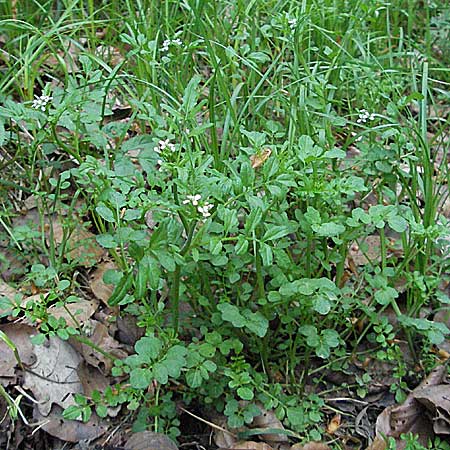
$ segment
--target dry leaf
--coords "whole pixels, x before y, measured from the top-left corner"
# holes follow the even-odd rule
[[[89,421],[85,423],[80,421],[72,420],[67,420],[62,417],[62,409],[56,406],[54,406],[49,414],[45,416],[40,413],[38,407],[35,406],[33,412],[33,417],[36,422],[42,423],[41,428],[52,436],[62,440],[63,441],[72,442],[89,441],[97,438],[106,432],[108,428],[106,422],[102,421],[93,413]]]
[[[91,267],[97,263],[105,254],[105,250],[97,243],[95,235],[86,229],[79,223],[67,239],[64,254],[68,261],[74,261],[80,265],[87,268]],[[62,244],[64,237],[64,226],[56,219],[52,220],[53,235],[53,239],[56,245],[58,246]]]
[[[378,261],[381,253],[380,250],[381,245],[380,238],[377,234],[368,236],[359,244],[355,242],[350,246],[348,254],[349,259],[357,266],[364,266],[369,264],[369,260],[373,262]],[[365,251],[365,255],[361,250],[360,247],[365,244],[367,247],[367,251]]]
[[[57,306],[52,306],[47,310],[48,314],[53,316],[57,318],[64,318],[67,324],[77,328],[82,325],[94,314],[98,307],[99,303],[96,299],[90,300],[83,299],[79,299],[78,301],[73,303],[69,303],[64,306],[56,307]]]
[[[410,393],[403,404],[389,406],[378,416],[376,424],[376,438],[372,444],[365,450],[384,450],[386,446],[383,436],[392,437],[396,440],[396,445],[398,450],[403,450],[406,446],[406,442],[399,439],[402,433],[412,433],[419,436],[418,440],[421,444],[426,446],[427,442],[434,437],[433,424],[425,413],[426,409],[423,404],[427,403],[429,408],[432,409],[433,402],[427,392],[432,387],[436,387],[441,384],[446,373],[446,366],[438,366]],[[437,423],[441,424],[441,418],[435,409],[435,416]],[[422,399],[420,403],[418,397]],[[438,399],[437,402],[443,401]]]
[[[0,297],[4,296],[5,297],[12,301],[13,300],[14,300],[16,294],[18,294],[18,291],[4,282],[0,279]]]
[[[272,150],[268,148],[267,148],[262,151],[258,153],[254,154],[250,156],[251,166],[254,169],[256,169],[264,164],[271,154]]]
[[[0,330],[5,333],[14,344],[18,352],[20,360],[24,366],[30,366],[36,361],[36,357],[33,351],[33,346],[30,341],[30,335],[35,334],[35,329],[30,326],[22,324],[12,324],[1,325]],[[0,383],[5,386],[16,381],[16,372],[15,368],[18,366],[18,362],[13,352],[4,341],[0,339]]]
[[[84,361],[78,366],[77,371],[78,375],[83,388],[84,395],[88,397],[92,396],[93,391],[104,392],[108,386],[110,386],[109,380],[106,377],[98,368],[93,367],[89,365]],[[121,405],[114,407],[107,407],[108,417],[116,417],[121,409]]]
[[[263,408],[262,404],[258,403],[257,405],[261,412],[261,415],[255,417],[251,425],[252,428],[271,429],[276,429],[285,430],[280,420],[278,419],[273,411],[268,411]],[[268,434],[262,434],[258,437],[265,441],[270,443],[275,442],[287,442],[288,438],[285,434],[277,433],[272,433]]]
[[[304,445],[296,444],[291,447],[291,450],[331,450],[331,448],[327,445],[320,442],[310,442]]]
[[[450,385],[446,384],[441,384],[439,385],[426,387],[421,389],[417,392],[412,393],[413,397],[422,405],[427,409],[432,418],[434,433],[441,434],[450,435]]]
[[[173,441],[167,436],[162,434],[145,431],[141,431],[133,434],[128,440],[125,445],[125,450],[177,450],[177,447]]]
[[[115,286],[104,283],[103,278],[104,274],[109,270],[117,270],[117,266],[111,261],[105,261],[98,265],[96,269],[92,274],[90,278],[89,284],[92,291],[96,298],[102,301],[108,306],[108,301],[114,289]]]
[[[336,414],[331,420],[327,426],[327,433],[332,434],[334,434],[338,429],[341,425],[341,416],[340,414]]]
[[[0,280],[0,299],[1,297],[5,297],[11,302],[13,302],[18,291],[13,288],[7,284]],[[0,315],[6,314],[5,315],[9,314],[10,308],[7,307],[6,309],[0,308]]]
[[[89,336],[89,340],[99,348],[117,358],[122,359],[128,356],[126,352],[120,348],[120,344],[113,338],[109,335],[107,327],[101,323],[91,319],[86,326],[92,330],[92,334]],[[76,348],[88,364],[98,368],[105,373],[110,371],[113,365],[113,361],[102,353],[97,351],[91,347],[74,340],[70,338],[70,341],[75,349]]]
[[[213,438],[216,445],[218,447],[221,449],[232,449],[237,442],[237,438],[236,438],[234,433],[230,432],[226,432],[227,428],[227,418],[223,415],[216,413],[207,419],[211,422],[218,426],[214,429],[214,433]]]
[[[273,450],[272,447],[267,444],[268,443],[249,441],[245,441],[247,442],[240,442],[234,445],[231,450]]]
[[[52,337],[42,345],[33,346],[33,350],[36,356],[36,362],[30,366],[30,371],[25,371],[24,384],[24,388],[29,389],[33,392],[33,396],[39,401],[38,407],[41,414],[47,416],[50,412],[53,404],[56,404],[65,409],[69,406],[75,404],[72,394],[84,392],[77,372],[77,368],[81,362],[81,358],[75,350],[71,347],[69,343],[55,337]]]

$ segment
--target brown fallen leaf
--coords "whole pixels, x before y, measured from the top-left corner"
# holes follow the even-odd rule
[[[18,294],[18,291],[14,288],[10,286],[7,283],[3,282],[0,278],[0,297],[5,297],[9,299],[10,301],[14,300],[16,294]]]
[[[291,450],[331,450],[331,448],[327,445],[320,442],[310,442],[304,445],[298,444],[294,444],[291,448]]]
[[[76,404],[73,398],[74,394],[83,392],[83,388],[76,370],[81,361],[81,357],[67,342],[55,337],[51,337],[42,345],[37,345],[33,346],[33,350],[36,356],[36,360],[25,373],[24,380],[24,388],[32,391],[34,396],[38,401],[39,412],[45,416],[49,415],[53,404],[57,404],[63,408]]]
[[[268,148],[266,148],[260,152],[252,155],[250,156],[251,168],[256,169],[263,165],[265,162],[270,156],[272,152],[272,150]]]
[[[338,429],[341,425],[341,416],[340,414],[336,414],[331,420],[328,424],[326,429],[327,433],[332,434],[334,434]]]
[[[439,385],[426,387],[416,392],[412,393],[413,397],[422,405],[425,407],[432,419],[433,429],[436,434],[450,435],[450,385],[446,384],[441,384]]]
[[[0,329],[14,344],[18,352],[20,359],[24,366],[30,366],[37,360],[33,350],[33,346],[30,340],[30,335],[35,334],[35,329],[30,326],[22,324],[15,324],[14,323],[2,325]],[[9,384],[14,383],[16,379],[16,367],[18,366],[18,362],[13,352],[4,341],[0,338],[0,383],[6,386]]]
[[[271,446],[270,447],[267,443],[261,442],[247,441],[245,442],[240,442],[235,444],[230,450],[273,450]]]
[[[426,446],[428,441],[434,438],[433,425],[426,412],[426,408],[417,400],[416,396],[420,397],[424,402],[424,394],[431,387],[436,386],[441,384],[446,373],[446,366],[442,365],[435,368],[407,397],[404,403],[400,405],[393,405],[388,407],[378,416],[376,424],[376,436],[373,442],[366,450],[384,450],[387,446],[384,437],[393,437],[396,441],[396,446],[397,450],[404,450],[407,442],[400,440],[401,434],[408,433],[412,433],[419,436],[418,440],[422,445]]]
[[[52,436],[67,442],[75,442],[90,441],[97,438],[105,433],[108,429],[107,422],[103,420],[101,421],[94,413],[86,424],[85,422],[74,420],[67,420],[62,417],[63,409],[54,405],[49,414],[44,416],[40,413],[39,408],[35,405],[33,412],[33,417],[35,421],[41,423],[40,428]]]
[[[88,268],[96,264],[106,254],[104,249],[97,243],[95,235],[84,228],[82,224],[77,224],[75,228],[68,237],[65,245],[64,254],[68,261],[73,261],[79,265]],[[53,232],[52,236],[55,244],[59,246],[63,243],[64,237],[64,227],[58,219],[53,219],[52,224]]]
[[[122,351],[120,344],[113,338],[109,335],[107,327],[98,321],[91,320],[85,325],[92,330],[89,340],[99,348],[117,358],[122,359],[129,355],[123,350]],[[70,339],[72,346],[77,349],[87,363],[100,369],[104,373],[109,373],[113,365],[113,360],[104,354],[85,344],[83,344],[76,340]]]
[[[64,306],[56,307],[57,306],[52,306],[47,310],[48,314],[53,316],[58,319],[60,318],[64,318],[67,324],[76,328],[86,323],[89,318],[95,313],[100,303],[95,299],[90,300],[84,299],[78,299],[78,302],[68,303]]]
[[[92,291],[96,298],[102,301],[106,306],[108,301],[114,289],[114,285],[107,284],[103,281],[103,277],[105,273],[109,270],[117,270],[117,267],[115,263],[111,261],[107,261],[100,263],[90,277],[89,284]]]
[[[277,429],[284,430],[284,427],[279,419],[275,415],[274,411],[268,411],[264,409],[262,404],[258,403],[257,405],[261,412],[261,415],[254,417],[253,422],[252,420],[251,428],[272,429],[276,430]],[[266,434],[264,433],[259,436],[260,439],[265,441],[269,443],[276,442],[288,442],[288,438],[285,434],[279,433],[274,433]]]
[[[125,445],[125,450],[178,450],[174,442],[167,436],[159,433],[155,433],[147,431],[141,431],[133,434],[128,440]]]

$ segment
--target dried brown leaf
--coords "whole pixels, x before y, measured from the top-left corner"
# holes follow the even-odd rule
[[[341,416],[340,414],[336,414],[327,425],[327,433],[332,434],[333,434],[338,430],[341,425]]]
[[[145,431],[141,431],[133,434],[128,440],[125,445],[125,450],[177,450],[177,447],[173,441],[167,436],[162,434]]]
[[[127,354],[116,340],[109,335],[107,327],[101,323],[94,320],[90,320],[86,327],[89,327],[93,331],[89,338],[92,343],[105,352],[117,358],[121,359],[125,358]],[[102,372],[106,373],[110,371],[113,365],[112,359],[102,353],[87,345],[71,339],[70,341],[83,357],[87,363],[95,367],[99,368]]]
[[[267,148],[262,151],[258,153],[254,154],[250,156],[251,166],[254,169],[256,169],[263,165],[268,158],[270,157],[272,150],[268,148]]]
[[[376,426],[376,438],[372,444],[366,450],[384,450],[383,443],[383,436],[396,438],[397,450],[403,450],[407,444],[399,439],[402,433],[412,433],[419,436],[419,441],[422,445],[426,445],[428,441],[434,437],[433,425],[425,412],[425,408],[422,403],[427,403],[430,408],[433,403],[427,393],[431,387],[436,387],[442,382],[446,372],[446,366],[438,366],[410,393],[402,405],[393,405],[388,407],[378,416]],[[417,400],[421,397],[421,403]]]
[[[64,254],[68,261],[73,261],[82,266],[88,268],[94,265],[106,254],[104,249],[97,243],[95,235],[86,229],[79,223],[67,239],[65,250]],[[53,234],[52,234],[54,242],[58,246],[62,244],[64,239],[64,228],[60,221],[55,218],[52,222]]]
[[[83,325],[95,312],[99,306],[99,302],[95,299],[90,300],[84,299],[79,299],[78,301],[73,303],[69,303],[64,306],[56,307],[57,306],[52,306],[47,310],[49,315],[56,317],[57,319],[61,318],[65,319],[67,324],[74,327],[78,327],[79,325]]]
[[[268,443],[249,441],[245,441],[247,442],[240,442],[235,444],[233,448],[230,450],[273,450],[272,447],[267,444]]]
[[[4,296],[5,297],[12,301],[13,300],[14,300],[15,295],[18,294],[18,291],[1,280],[0,281],[0,297]]]
[[[252,428],[271,429],[276,429],[285,430],[280,420],[278,419],[273,411],[268,411],[263,408],[262,404],[257,404],[257,405],[261,412],[261,415],[255,417],[251,425]],[[271,433],[269,434],[261,434],[259,438],[269,443],[276,442],[286,442],[289,440],[285,434]]]
[[[291,448],[291,450],[331,450],[331,448],[327,445],[320,442],[310,442],[304,445],[296,444],[294,444]]]
[[[14,324],[6,324],[0,327],[0,330],[5,333],[14,344],[18,352],[20,360],[24,366],[30,366],[36,361],[36,357],[33,351],[33,346],[30,341],[30,335],[35,334],[35,329],[30,326],[22,324]],[[18,362],[13,352],[4,341],[0,339],[0,383],[5,386],[16,381],[16,367],[18,366]]]
[[[71,405],[75,404],[73,397],[74,393],[82,393],[83,391],[81,382],[77,373],[77,368],[81,361],[81,358],[68,342],[52,336],[49,340],[42,345],[33,346],[33,350],[36,356],[36,360],[25,373],[24,382],[24,388],[31,390],[34,396],[39,402],[38,407],[41,414],[46,416],[50,413],[53,403],[65,408]]]
[[[63,441],[70,442],[90,441],[99,437],[106,432],[108,428],[106,422],[102,421],[94,414],[93,414],[88,422],[84,423],[80,421],[72,420],[67,420],[62,417],[62,408],[54,406],[49,414],[45,416],[40,413],[39,409],[35,406],[33,413],[33,417],[36,422],[42,423],[41,428],[49,434]]]
[[[104,274],[109,270],[117,270],[116,264],[111,261],[105,261],[98,265],[96,269],[92,274],[90,278],[89,283],[91,289],[96,298],[102,301],[107,305],[107,303],[114,289],[115,286],[104,283],[103,278]]]

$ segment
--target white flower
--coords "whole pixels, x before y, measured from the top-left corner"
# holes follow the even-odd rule
[[[53,97],[46,95],[42,95],[39,97],[35,95],[35,99],[34,99],[32,104],[32,108],[37,109],[39,109],[44,112],[45,111],[48,104],[49,103],[53,100]]]
[[[171,45],[182,46],[182,41],[178,38],[173,40],[167,39],[163,41],[160,51],[162,52],[166,52],[169,51],[169,48]]]
[[[168,139],[164,140],[159,140],[158,145],[159,146],[154,147],[154,151],[159,154],[163,151],[163,150],[168,149],[172,152],[175,152],[176,150],[175,144],[174,144],[168,141],[170,140]]]
[[[369,113],[367,110],[363,109],[359,111],[358,118],[356,122],[359,123],[366,123],[368,119],[369,120],[371,121],[375,120],[375,114],[373,113]]]
[[[203,206],[198,206],[197,210],[198,210],[199,214],[200,212],[204,218],[211,216],[210,210],[214,207],[214,205],[207,202],[205,202]]]
[[[201,196],[200,194],[197,194],[193,195],[189,195],[185,196],[188,197],[181,203],[186,204],[190,203],[194,206],[197,206],[201,198]]]

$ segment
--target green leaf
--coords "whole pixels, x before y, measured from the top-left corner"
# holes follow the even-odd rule
[[[197,388],[202,385],[203,379],[200,372],[201,371],[196,368],[194,369],[190,369],[186,374],[186,381],[188,385],[192,388]]]
[[[30,340],[33,345],[42,345],[45,341],[46,338],[44,334],[39,333],[39,334],[31,336],[30,339]]]
[[[317,233],[319,236],[326,237],[332,237],[337,236],[345,231],[345,227],[343,225],[334,223],[332,222],[327,222],[329,223],[325,223],[318,225],[312,225],[312,227],[313,231]]]
[[[402,217],[398,215],[392,215],[394,216],[389,216],[387,220],[389,227],[393,230],[400,233],[406,230],[408,225],[406,220]]]
[[[237,393],[240,398],[244,400],[251,400],[254,398],[254,394],[252,389],[247,387],[241,387],[237,389]]]
[[[63,415],[64,419],[69,420],[75,420],[81,417],[82,413],[82,407],[81,407],[77,405],[71,405],[63,411]]]
[[[156,363],[153,367],[153,374],[155,379],[162,385],[167,384],[169,375],[167,367],[164,364],[160,363]]]
[[[99,417],[103,418],[107,417],[108,413],[108,408],[104,405],[100,404],[95,406],[97,407],[95,408],[96,412]]]
[[[264,337],[267,332],[269,324],[268,320],[259,312],[254,313],[247,309],[242,312],[246,320],[245,327],[260,337]]]
[[[194,75],[186,87],[184,91],[182,107],[185,112],[188,113],[193,110],[197,102],[199,95],[198,86],[202,78],[198,75]]]
[[[295,427],[295,426],[299,426],[303,424],[304,422],[304,413],[302,409],[300,408],[293,407],[289,407],[287,410],[287,417],[291,425]]]
[[[317,296],[312,299],[312,306],[315,311],[322,315],[325,315],[329,313],[331,309],[331,304],[329,300],[323,296]]]
[[[393,301],[394,299],[398,297],[398,293],[394,288],[390,287],[386,287],[377,291],[376,290],[374,297],[377,302],[382,305],[386,305]]]
[[[104,203],[100,203],[95,209],[98,214],[106,221],[112,223],[116,222],[116,219],[114,214]]]
[[[291,232],[290,228],[286,226],[271,226],[269,225],[267,230],[263,236],[262,239],[263,242],[279,239],[287,235]]]
[[[247,320],[242,315],[239,310],[239,308],[234,305],[227,303],[222,303],[217,306],[218,310],[222,313],[222,318],[224,321],[231,322],[234,327],[238,328],[242,328],[247,324]]]
[[[235,251],[236,255],[241,255],[246,253],[248,249],[248,245],[249,245],[248,241],[246,237],[241,235],[240,237],[239,235],[237,242],[235,246]]]
[[[260,244],[259,252],[261,256],[263,267],[269,267],[272,265],[273,261],[273,255],[272,248],[268,245],[264,243]]]
[[[138,355],[142,358],[143,362],[147,362],[149,363],[157,359],[162,349],[162,343],[158,338],[154,337],[150,337],[146,336],[148,337],[143,337],[135,343],[135,349]]]
[[[339,346],[340,341],[340,337],[338,333],[338,332],[332,329],[326,329],[321,332],[321,336],[324,342],[330,347],[334,348]]]
[[[245,226],[244,228],[247,234],[248,234],[255,230],[255,229],[261,221],[262,219],[262,212],[261,208],[257,207],[253,209],[252,209],[246,220]]]
[[[150,369],[146,369],[138,368],[132,370],[130,374],[130,384],[132,388],[139,389],[146,389],[151,383],[153,379],[153,375]]]

